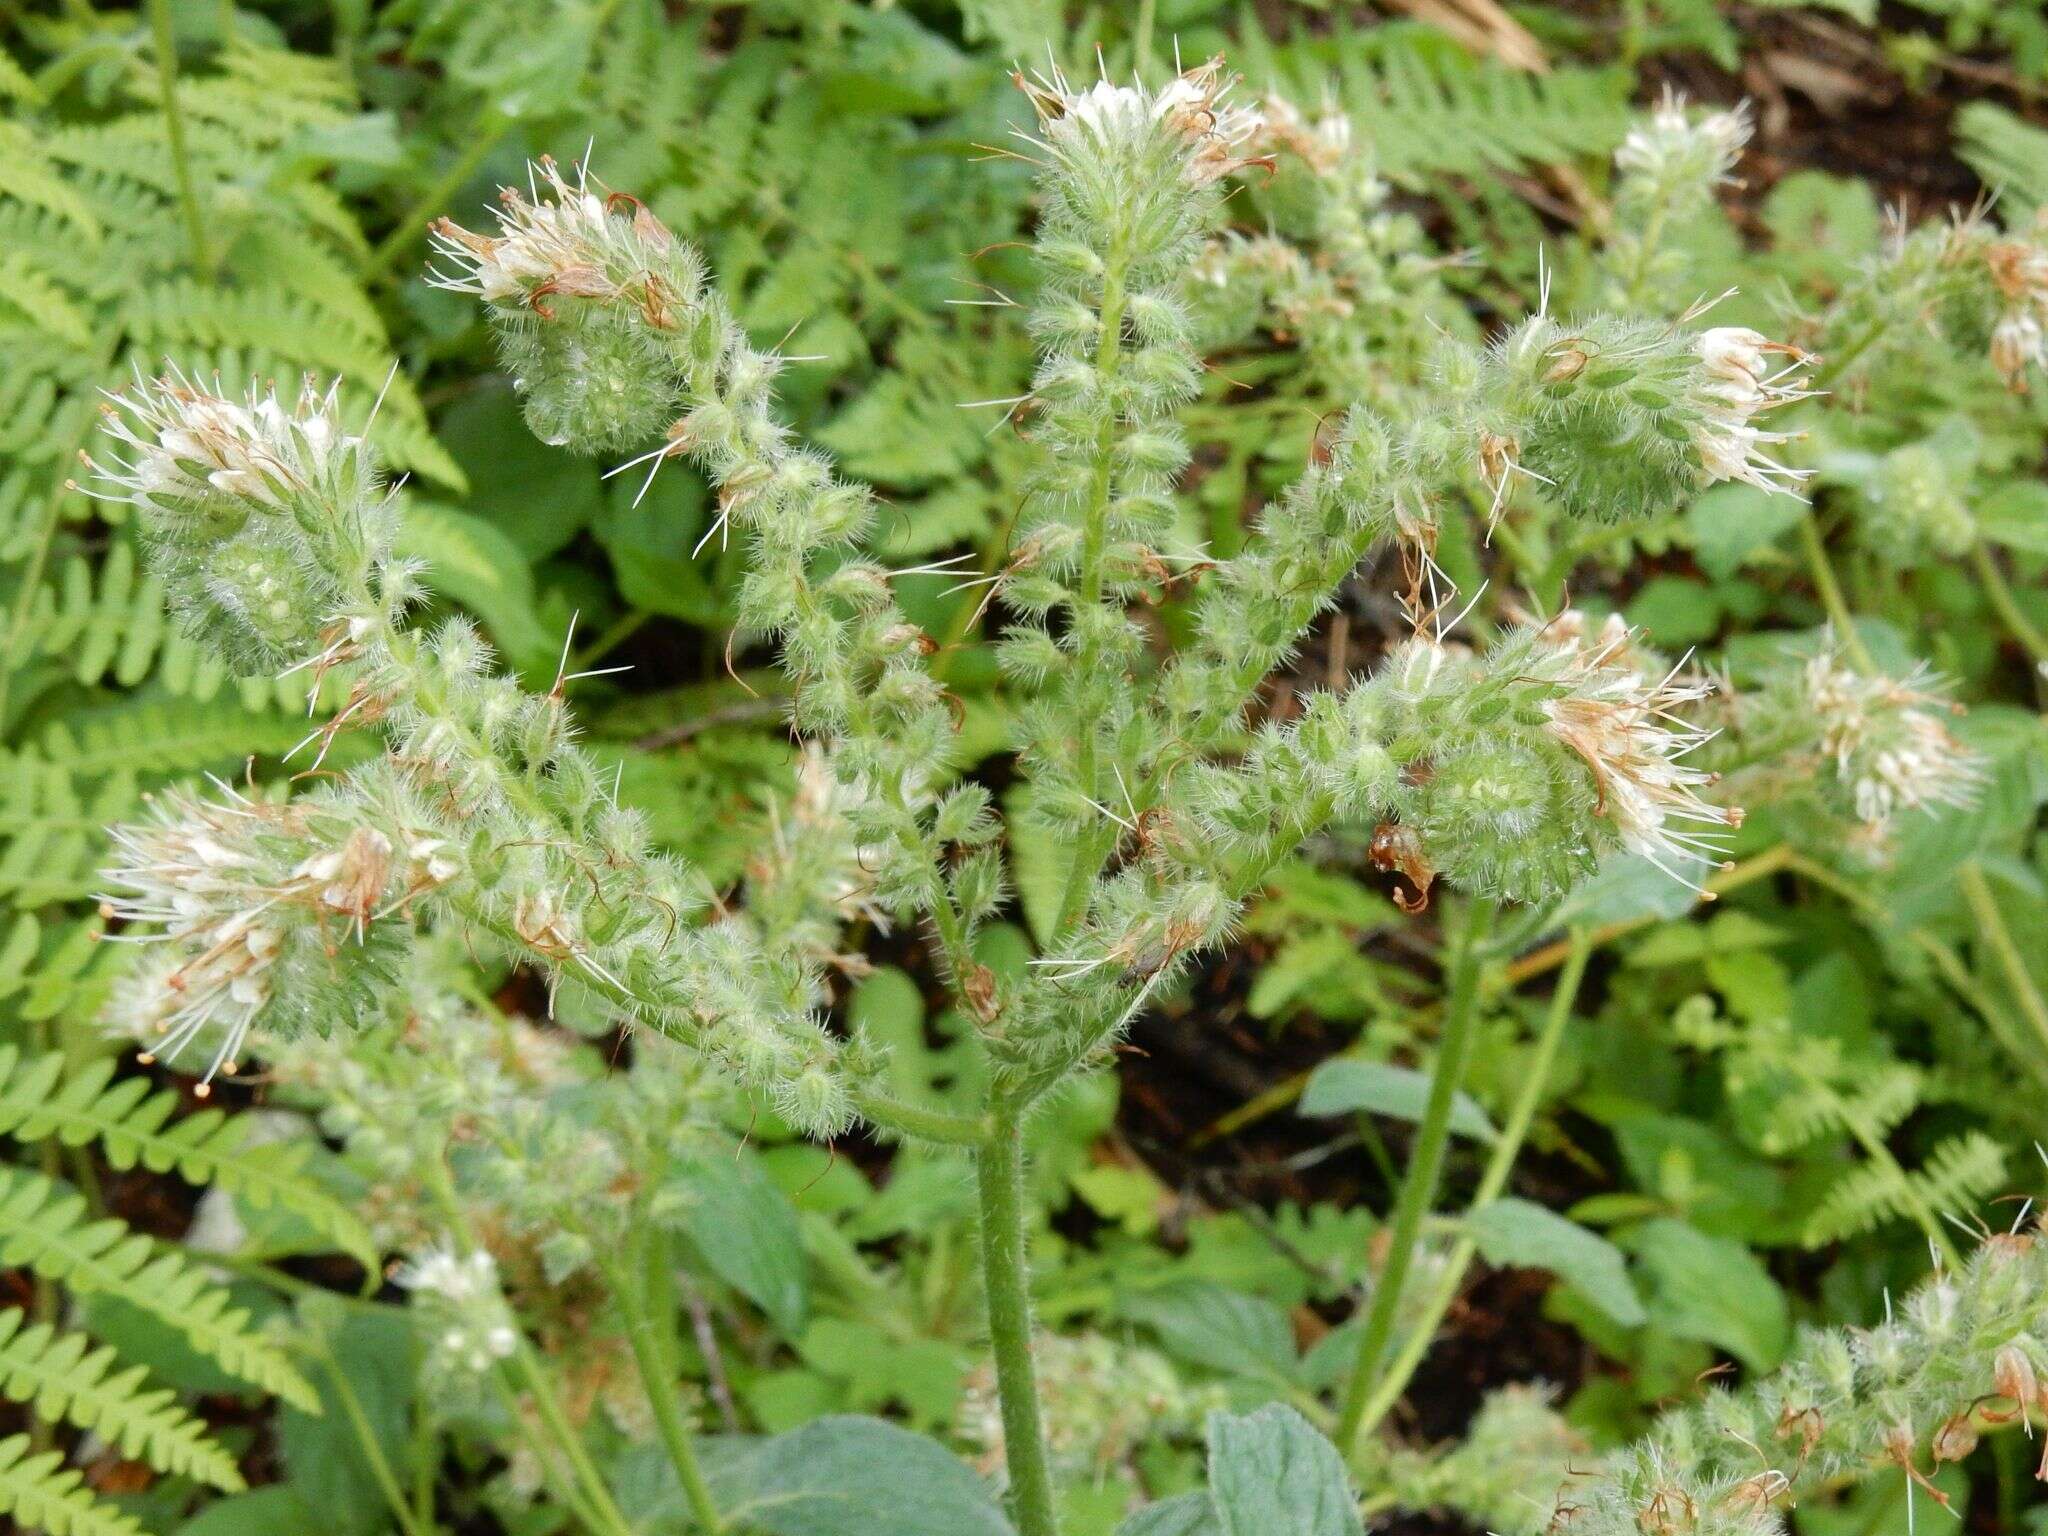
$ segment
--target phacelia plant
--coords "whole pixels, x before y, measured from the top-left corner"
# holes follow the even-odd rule
[[[897,605],[893,572],[866,552],[877,500],[777,419],[778,356],[750,341],[695,250],[632,197],[544,160],[486,233],[438,222],[438,282],[482,304],[534,435],[650,480],[682,460],[710,483],[720,530],[744,549],[740,638],[775,648],[804,757],[802,804],[735,903],[663,854],[573,733],[565,685],[531,693],[497,668],[470,623],[409,624],[420,573],[393,549],[405,506],[326,392],[229,400],[182,376],[139,385],[115,402],[99,489],[132,505],[181,623],[242,668],[308,669],[344,696],[319,738],[353,726],[379,733],[384,749],[300,798],[173,797],[123,832],[107,911],[150,948],[119,1007],[165,1057],[197,1043],[230,1072],[251,1035],[290,1042],[366,1027],[398,1009],[412,934],[424,925],[514,958],[614,1021],[675,1041],[821,1140],[854,1128],[958,1148],[974,1165],[999,1430],[1013,1512],[1024,1536],[1055,1531],[1053,1459],[1040,1418],[1024,1247],[1024,1129],[1073,1076],[1100,1064],[1139,1013],[1220,944],[1278,864],[1329,828],[1358,828],[1421,902],[1440,879],[1468,903],[1441,1063],[1417,1151],[1426,1202],[1472,1011],[1472,973],[1493,905],[1553,899],[1622,851],[1699,885],[1742,817],[1694,761],[1707,683],[1574,616],[1511,627],[1480,646],[1453,637],[1431,552],[1447,509],[1469,501],[1484,526],[1527,484],[1569,522],[1594,528],[1671,512],[1719,480],[1789,495],[1804,481],[1784,418],[1809,396],[1807,353],[1668,299],[1677,278],[1658,226],[1705,201],[1747,134],[1743,117],[1663,107],[1623,147],[1622,234],[1606,254],[1619,312],[1525,315],[1484,346],[1451,333],[1417,350],[1401,387],[1357,393],[1234,556],[1212,562],[1182,543],[1179,487],[1191,453],[1178,417],[1201,383],[1200,336],[1257,276],[1236,323],[1332,324],[1436,280],[1353,157],[1342,121],[1236,101],[1219,61],[1151,86],[1020,78],[1037,122],[1020,139],[1038,174],[1036,374],[1011,409],[1033,444],[1014,541],[988,581],[994,657],[1016,706],[1013,819],[958,765],[955,712],[929,635]],[[1889,684],[1821,661],[1738,720],[1741,733],[1802,741],[1817,797],[1868,827],[1964,793],[1971,769],[1913,684]],[[832,1022],[829,964],[856,915],[918,926],[971,1029],[987,1090],[973,1114],[904,1098],[875,1039]],[[1409,557],[1412,633],[1367,676],[1306,698],[1292,719],[1258,720],[1258,696],[1368,554],[1391,543]],[[437,1359],[450,1378],[485,1373],[520,1349],[489,1257],[460,1247],[422,1252],[401,1276],[444,1319]],[[1646,1498],[1683,1530],[1723,1507],[1741,1529],[1784,1488],[1665,1476],[1669,1437],[1618,1474],[1600,1529],[1640,1523]],[[1269,171],[1301,174],[1296,216],[1340,244],[1336,264],[1315,270],[1217,231],[1227,184]],[[1050,921],[1022,977],[984,963],[977,939],[1013,895],[1005,830],[1061,851]],[[2039,274],[1987,242],[1978,276],[2008,304],[1982,338],[2004,370],[2039,354]],[[1889,1393],[1890,1357],[1828,1346],[1784,1390],[1813,1388],[1815,1458],[1851,1430],[1836,1401],[1867,1378]],[[2019,1327],[2002,1250],[1954,1283]],[[1395,1303],[1422,1209],[1404,1197],[1378,1302]],[[1193,583],[1192,621],[1169,653],[1149,615]],[[1920,263],[1931,299],[1956,281],[1958,230]],[[549,1259],[566,1274],[623,1236],[589,1229]],[[1917,1435],[1932,1405],[2004,1388],[1974,1380],[1960,1398],[1928,1388],[1898,1420]],[[684,1485],[702,1493],[681,1425],[663,1424]],[[1367,1326],[1353,1397],[1386,1335]],[[1331,350],[1328,380],[1356,379],[1358,357]]]

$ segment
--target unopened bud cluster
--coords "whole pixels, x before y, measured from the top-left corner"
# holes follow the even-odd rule
[[[1907,1497],[1946,1502],[1922,1468],[1965,1458],[1976,1445],[1979,1429],[2024,1420],[2030,1432],[2048,1411],[2048,1316],[2041,1303],[2048,1280],[2048,1253],[2036,1234],[2017,1232],[1989,1237],[1961,1272],[1933,1277],[1869,1330],[1805,1330],[1780,1369],[1741,1390],[1713,1389],[1700,1404],[1665,1415],[1651,1435],[1614,1457],[1597,1475],[1571,1478],[1557,1496],[1587,1536],[1642,1536],[1643,1531],[1714,1532],[1734,1536],[1778,1536],[1799,1497],[1834,1481],[1888,1475],[1897,1478]]]

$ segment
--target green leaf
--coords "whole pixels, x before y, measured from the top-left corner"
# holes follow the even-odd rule
[[[1744,564],[1752,553],[1769,546],[1796,523],[1805,510],[1797,498],[1770,494],[1744,484],[1730,482],[1713,487],[1695,500],[1684,515],[1684,526],[1701,568],[1718,579],[1732,574]]]
[[[1299,1113],[1312,1117],[1325,1117],[1368,1111],[1416,1122],[1423,1117],[1431,1083],[1431,1074],[1386,1063],[1341,1057],[1322,1063],[1312,1075],[1300,1099]],[[1461,1089],[1454,1094],[1449,1124],[1452,1132],[1491,1144],[1499,1135],[1480,1105]]]
[[[1197,1491],[1149,1505],[1129,1515],[1116,1527],[1115,1536],[1224,1536],[1224,1528],[1211,1495],[1204,1491]]]
[[[1295,1408],[1274,1403],[1248,1415],[1212,1414],[1208,1427],[1210,1491],[1224,1536],[1363,1536],[1356,1500],[1339,1453]]]
[[[1013,1529],[982,1480],[937,1442],[872,1417],[832,1416],[717,1457],[709,1470],[717,1503],[729,1524],[768,1536],[1013,1536]]]
[[[1754,1371],[1769,1371],[1782,1360],[1790,1338],[1789,1306],[1784,1292],[1749,1248],[1734,1239],[1710,1236],[1678,1218],[1655,1219],[1623,1235],[1620,1240],[1636,1257],[1651,1291],[1648,1311],[1653,1322],[1673,1333],[1724,1348]]]
[[[665,468],[641,497],[642,480],[630,475],[613,480],[592,530],[609,557],[620,594],[636,607],[708,628],[724,628],[728,615],[710,576],[720,547],[716,539],[697,551],[706,527],[704,482],[692,468],[679,465]]]
[[[1611,1242],[1584,1227],[1537,1204],[1513,1196],[1495,1199],[1466,1218],[1464,1226],[1489,1264],[1548,1269],[1623,1326],[1637,1326],[1646,1319],[1643,1306],[1627,1276],[1623,1256]]]
[[[1058,914],[1072,856],[1072,846],[1035,824],[1026,810],[1027,798],[1022,786],[1006,794],[1004,801],[1012,879],[1032,937],[1041,947],[1049,942]]]
[[[176,1528],[176,1536],[300,1536],[317,1527],[303,1496],[290,1484],[279,1484],[210,1503],[200,1514]]]
[[[1551,918],[1551,926],[1579,925],[1591,928],[1639,917],[1672,919],[1690,911],[1696,899],[1692,891],[1641,855],[1623,854],[1606,859],[1599,869],[1568,892]]]
[[[1208,1282],[1183,1280],[1123,1298],[1116,1309],[1122,1318],[1153,1330],[1164,1350],[1184,1362],[1274,1385],[1291,1385],[1297,1368],[1293,1331],[1285,1313],[1273,1302]]]
[[[1694,644],[1713,637],[1721,622],[1721,606],[1712,590],[1694,580],[1669,575],[1650,578],[1630,602],[1627,611],[1628,621],[1661,646],[1674,647]]]
[[[317,1416],[287,1407],[278,1420],[277,1439],[291,1485],[310,1507],[323,1511],[320,1528],[340,1536],[353,1531],[367,1536],[384,1530],[387,1516],[380,1502],[358,1497],[359,1491],[376,1485],[353,1415],[338,1392],[333,1374],[323,1362],[309,1364],[309,1376],[320,1395],[322,1412]],[[409,1477],[412,1463],[411,1411],[416,1371],[414,1320],[395,1307],[350,1308],[325,1341],[354,1395],[356,1408],[386,1461],[402,1480]]]
[[[679,1222],[713,1273],[758,1305],[787,1337],[802,1334],[809,1316],[809,1279],[800,1226],[794,1207],[763,1171],[751,1153],[735,1157],[721,1152],[689,1157],[674,1171],[673,1184],[686,1200]]]
[[[541,443],[525,426],[515,395],[509,388],[479,388],[448,410],[438,424],[439,436],[469,479],[470,491],[463,508],[498,528],[530,563],[561,550],[592,521],[601,503],[600,469],[588,460]]]
[[[1976,503],[1975,516],[1979,531],[1985,539],[2015,549],[2048,556],[2048,485],[2037,481],[2015,481],[2001,484]]]

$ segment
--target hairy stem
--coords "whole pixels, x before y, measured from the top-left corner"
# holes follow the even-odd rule
[[[695,1451],[692,1433],[678,1406],[674,1379],[663,1343],[662,1321],[653,1314],[646,1295],[653,1267],[663,1261],[658,1232],[650,1242],[649,1224],[643,1218],[634,1245],[641,1261],[639,1273],[632,1273],[628,1267],[605,1261],[604,1270],[624,1317],[629,1347],[655,1417],[659,1434],[697,1525],[710,1534],[724,1530],[724,1524]]]
[[[1452,961],[1448,1002],[1428,1099],[1391,1220],[1388,1254],[1374,1292],[1333,1440],[1346,1452],[1358,1441],[1376,1370],[1391,1335],[1400,1298],[1412,1262],[1424,1217],[1434,1198],[1445,1152],[1454,1097],[1462,1079],[1479,1011],[1477,1005],[1479,951],[1491,922],[1492,905],[1477,898],[1469,906]]]
[[[1118,418],[1111,412],[1102,422],[1093,451],[1093,475],[1083,521],[1080,605],[1091,610],[1101,603],[1107,516],[1113,483],[1114,455]],[[1094,691],[1094,675],[1102,663],[1099,646],[1084,638],[1070,669],[1083,702],[1076,721],[1077,780],[1084,794],[1095,795],[1098,758],[1099,711],[1088,702]],[[1125,298],[1123,263],[1113,254],[1105,277],[1095,360],[1103,395],[1111,395],[1122,356],[1121,336]],[[1100,829],[1093,829],[1078,839],[1054,930],[1055,936],[1069,932],[1085,910],[1090,883],[1103,858]]]
[[[1014,1115],[1004,1115],[976,1158],[988,1325],[996,1367],[1012,1510],[1021,1536],[1057,1536],[1058,1525],[1051,1472],[1033,1364],[1024,1217],[1022,1126]]]
[[[1523,1085],[1468,1207],[1469,1215],[1501,1195],[1540,1103],[1567,1023],[1571,1015],[1593,946],[1588,931],[1575,928],[1569,939],[1569,955],[1556,985]],[[1372,1389],[1361,1414],[1357,1432],[1361,1437],[1370,1433],[1398,1401],[1430,1347],[1437,1328],[1455,1298],[1478,1247],[1471,1237],[1461,1237],[1453,1249],[1446,1269],[1420,1320]]]

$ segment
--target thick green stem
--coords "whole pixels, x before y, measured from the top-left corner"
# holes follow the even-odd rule
[[[693,1437],[678,1405],[675,1382],[666,1353],[662,1331],[668,1320],[656,1318],[648,1303],[655,1266],[665,1262],[658,1233],[649,1235],[645,1221],[635,1246],[640,1249],[640,1274],[632,1273],[628,1267],[606,1261],[605,1273],[624,1316],[628,1343],[656,1420],[658,1431],[698,1527],[714,1534],[725,1528],[696,1452]]]
[[[1827,553],[1810,507],[1799,519],[1798,528],[1801,546],[1810,574],[1831,624],[1856,668],[1867,675],[1880,671],[1855,626],[1854,617],[1847,604]]]
[[[193,176],[182,114],[177,99],[177,59],[171,0],[149,0],[159,83],[170,151],[195,269],[203,274],[211,267],[204,221]]]
[[[1550,1005],[1531,1060],[1525,1070],[1523,1086],[1470,1203],[1468,1213],[1476,1212],[1501,1195],[1541,1102],[1566,1025],[1571,1015],[1593,946],[1588,931],[1576,928],[1570,935],[1568,957],[1552,995]],[[1471,1237],[1461,1237],[1452,1251],[1448,1265],[1422,1317],[1372,1389],[1359,1419],[1358,1437],[1369,1434],[1399,1400],[1427,1352],[1439,1324],[1453,1302],[1477,1248]]]
[[[986,1305],[1003,1424],[1010,1503],[1020,1536],[1057,1536],[1058,1526],[1052,1477],[1033,1364],[1024,1214],[1022,1134],[1016,1117],[1005,1115],[976,1157]]]
[[[1452,1105],[1464,1071],[1477,1021],[1479,950],[1490,924],[1493,908],[1484,899],[1473,899],[1452,962],[1448,1002],[1428,1099],[1392,1217],[1388,1253],[1374,1292],[1334,1438],[1340,1450],[1349,1451],[1359,1436],[1376,1370],[1387,1347],[1424,1218],[1434,1198],[1447,1145]]]

